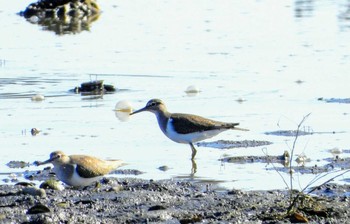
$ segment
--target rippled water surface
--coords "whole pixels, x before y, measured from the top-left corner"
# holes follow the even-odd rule
[[[323,0],[283,1],[276,0],[254,1],[98,1],[103,13],[92,23],[88,29],[75,34],[58,35],[26,20],[16,14],[27,6],[31,0],[8,2],[0,0],[0,96],[0,179],[6,179],[10,174],[39,168],[12,169],[5,165],[8,161],[17,160],[30,162],[47,159],[51,151],[62,150],[69,154],[88,154],[103,158],[116,158],[125,160],[129,165],[124,168],[141,170],[145,173],[136,177],[149,179],[182,178],[218,182],[224,187],[244,189],[273,189],[286,187],[281,178],[267,163],[223,163],[219,160],[224,157],[262,155],[266,152],[270,155],[281,155],[292,147],[294,137],[266,134],[280,130],[294,130],[305,115],[311,113],[302,127],[314,134],[299,136],[295,154],[304,154],[311,159],[308,166],[322,166],[327,158],[332,158],[331,149],[343,151],[341,158],[349,157],[350,105],[346,103],[328,103],[318,98],[349,98],[350,44],[350,5],[348,1]],[[240,127],[249,128],[249,132],[228,131],[206,141],[228,140],[241,141],[246,140],[269,141],[274,144],[264,146],[223,149],[200,146],[196,158],[197,172],[191,175],[190,146],[175,143],[167,139],[160,131],[154,115],[150,113],[140,113],[123,122],[116,117],[113,109],[119,100],[128,100],[135,109],[143,107],[150,98],[161,98],[171,112],[191,113],[222,121],[240,122]],[[68,91],[81,83],[96,79],[102,79],[118,88],[118,92],[100,97],[85,96]],[[303,186],[313,178],[312,174],[295,175],[295,181]],[[184,92],[192,84],[201,90],[197,96],[189,96]],[[31,97],[36,94],[45,95],[45,100],[40,102],[31,101]],[[35,137],[30,134],[32,127],[43,131]],[[345,175],[337,179],[341,183],[345,183],[349,176]],[[171,169],[165,171],[158,170],[165,165]]]

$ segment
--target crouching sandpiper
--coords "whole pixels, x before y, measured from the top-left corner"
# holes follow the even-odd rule
[[[36,161],[35,164],[40,165],[51,163],[54,165],[53,169],[58,179],[68,185],[76,187],[82,187],[90,185],[96,181],[100,180],[103,176],[107,174],[121,166],[126,165],[122,160],[104,160],[94,157],[86,155],[72,155],[68,156],[61,151],[55,151],[50,154],[50,158],[43,162]]]

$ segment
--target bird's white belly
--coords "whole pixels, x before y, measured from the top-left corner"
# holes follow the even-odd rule
[[[103,176],[99,176],[90,178],[84,178],[80,177],[76,171],[75,171],[71,179],[69,180],[70,184],[70,185],[75,186],[87,186],[95,182],[96,181],[100,180],[102,177]]]
[[[57,167],[54,167],[54,171],[58,179],[63,182],[71,186],[77,186],[75,187],[83,186],[87,186],[100,179],[101,179],[101,176],[90,178],[84,178],[78,175],[78,174],[76,171],[76,167],[75,165],[73,174],[70,178],[69,176],[71,175],[67,175],[66,171],[61,169]]]
[[[200,132],[196,132],[187,134],[180,134],[176,132],[175,131],[172,127],[171,125],[167,125],[166,133],[167,137],[176,142],[181,143],[192,143],[204,140],[215,136],[222,132],[224,130],[218,130],[220,129],[214,130]]]

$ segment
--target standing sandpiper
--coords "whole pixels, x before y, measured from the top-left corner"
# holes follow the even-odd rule
[[[140,112],[147,111],[151,112],[156,115],[158,122],[160,128],[165,135],[172,140],[179,143],[185,143],[190,145],[192,150],[192,155],[191,159],[194,160],[197,151],[193,144],[195,142],[201,141],[215,136],[224,131],[231,129],[244,131],[248,131],[248,129],[238,128],[239,123],[228,123],[216,121],[195,115],[189,114],[176,113],[172,113],[168,112],[165,105],[161,100],[157,99],[151,99],[144,108],[138,110],[129,114],[132,115]]]
[[[84,155],[73,155],[67,156],[61,151],[55,151],[50,154],[50,159],[43,162],[35,162],[36,165],[41,165],[51,163],[54,165],[53,170],[59,180],[69,185],[77,187],[87,186],[100,179],[105,175],[125,164],[122,160],[103,160],[95,157]]]

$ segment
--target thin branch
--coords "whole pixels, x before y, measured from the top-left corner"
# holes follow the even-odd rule
[[[299,124],[298,124],[295,137],[293,143],[291,151],[290,160],[289,168],[290,176],[290,199],[292,199],[293,185],[293,175],[291,171],[292,171],[293,160],[294,156],[294,152],[296,147],[296,143],[298,139],[300,130],[300,128],[305,121],[310,115],[312,113],[308,113],[310,114],[305,115]]]
[[[285,179],[282,175],[281,172],[279,172],[277,168],[274,164],[269,158],[267,150],[267,148],[263,148],[262,150],[265,155],[266,156],[268,161],[273,167],[275,171],[276,171],[283,181],[288,189],[289,189],[288,183],[287,183]],[[267,151],[264,151],[265,150]]]
[[[307,193],[309,194],[316,190],[318,188],[332,181],[336,178],[345,174],[346,173],[350,172],[349,168],[348,170],[346,170],[343,172],[335,176],[321,184],[315,187],[310,191]],[[334,173],[336,173],[335,171]]]

